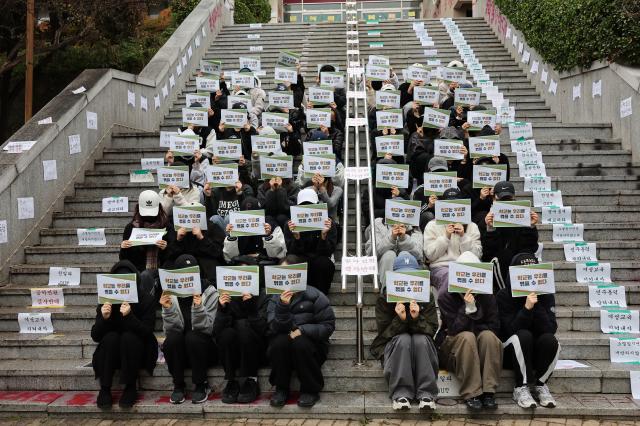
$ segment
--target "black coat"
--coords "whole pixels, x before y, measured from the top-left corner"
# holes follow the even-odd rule
[[[497,301],[501,326],[500,333],[500,337],[504,341],[514,334],[519,330],[525,329],[531,331],[534,337],[547,333],[555,334],[557,330],[557,324],[555,312],[555,299],[553,294],[542,295],[538,295],[538,302],[531,311],[525,308],[526,297],[512,297],[510,287],[506,287],[498,291],[497,296]]]
[[[487,230],[481,238],[483,250],[483,254],[482,258],[483,262],[488,262],[495,258],[499,260],[501,274],[504,280],[507,280],[509,276],[509,266],[514,256],[520,253],[535,253],[538,248],[538,231],[536,227],[495,228],[492,230]]]
[[[146,250],[154,246],[143,245],[138,246],[133,246],[129,248],[121,248],[119,254],[119,260],[128,260],[135,266],[138,272],[143,272],[146,268]],[[168,251],[175,241],[176,237],[172,224],[167,224],[167,233],[163,236],[163,240],[167,242],[167,248],[163,250],[158,249],[158,266],[164,265],[168,257]],[[127,241],[130,237],[134,227],[132,222],[131,222],[125,226],[122,239]]]
[[[254,296],[250,299],[243,302],[241,297],[233,297],[229,303],[224,306],[218,304],[218,308],[213,328],[214,337],[220,334],[224,329],[233,327],[240,322],[246,322],[249,326],[257,335],[262,337],[266,336],[268,328],[267,321],[267,305],[270,298],[262,290],[259,296]]]
[[[319,256],[324,256],[329,257],[333,255],[336,249],[337,243],[337,228],[335,222],[332,221],[331,228],[328,233],[326,239],[321,238],[321,231],[314,231],[300,232],[300,238],[296,240],[288,227],[285,227],[284,233],[287,249],[287,253],[289,254],[312,258]]]

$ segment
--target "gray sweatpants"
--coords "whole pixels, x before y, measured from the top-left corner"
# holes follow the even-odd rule
[[[403,397],[410,399],[420,399],[426,397],[435,399],[438,393],[437,378],[439,365],[436,348],[431,338],[422,334],[412,334],[404,333],[393,337],[386,345],[384,353],[384,374],[389,386],[389,394],[392,400]]]
[[[381,290],[386,287],[386,271],[393,271],[393,265],[397,255],[395,251],[389,250],[379,257],[378,262],[378,271]]]

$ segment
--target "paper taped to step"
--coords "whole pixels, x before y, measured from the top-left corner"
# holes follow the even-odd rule
[[[438,389],[438,398],[456,398],[460,396],[460,382],[452,373],[445,370],[439,370],[438,375],[438,383],[437,381]]]
[[[18,320],[21,333],[49,334],[54,332],[54,331],[51,319],[51,313],[47,312],[48,313],[18,313]]]
[[[81,228],[77,229],[78,245],[81,246],[106,246],[105,228]]]
[[[582,262],[597,261],[596,248],[596,243],[577,242],[573,243],[564,244],[564,249],[565,257],[566,261],[573,262]]]
[[[635,333],[640,333],[640,312],[637,310],[615,309],[602,309],[600,312],[601,331],[606,334]]]
[[[589,303],[590,307],[599,308],[605,308],[610,307],[623,308],[627,308],[625,287],[611,284],[604,284],[602,285],[589,285]]]
[[[579,362],[574,360],[557,360],[554,370],[562,370],[578,368],[588,368],[588,365]]]
[[[611,263],[592,262],[576,263],[576,280],[580,283],[611,283]]]
[[[81,270],[80,268],[66,267],[49,267],[49,273],[48,286],[76,286],[80,284]]]
[[[110,197],[106,197],[102,199],[102,213],[125,213],[129,211],[128,197],[114,196]]]
[[[374,275],[378,273],[378,266],[376,256],[359,256],[361,257],[353,256],[354,257],[343,256],[341,263],[341,275],[354,275],[358,276],[369,275]]]
[[[553,232],[552,237],[554,242],[580,242],[584,241],[584,224],[553,224]]]
[[[344,172],[345,178],[351,180],[355,180],[370,179],[371,175],[370,167],[345,167]]]
[[[632,337],[609,337],[610,347],[610,361],[613,363],[640,363],[640,338]]]
[[[60,308],[65,307],[63,290],[61,287],[49,287],[45,288],[30,288],[31,294],[32,308]]]

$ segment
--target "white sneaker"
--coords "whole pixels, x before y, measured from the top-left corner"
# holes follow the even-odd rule
[[[436,408],[436,403],[432,399],[427,397],[424,397],[420,399],[419,404],[419,409],[422,410],[435,410]]]
[[[513,400],[521,407],[526,409],[531,408],[535,408],[537,405],[531,394],[527,385],[524,385],[520,387],[515,387],[513,391]]]
[[[393,409],[396,410],[406,410],[410,409],[411,405],[408,399],[404,397],[402,397],[394,400],[393,401]]]
[[[541,386],[534,386],[533,390],[533,394],[536,398],[541,406],[548,408],[552,408],[556,407],[556,402],[549,390],[548,386],[545,384]]]

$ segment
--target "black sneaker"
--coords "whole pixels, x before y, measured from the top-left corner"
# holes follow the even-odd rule
[[[320,400],[320,397],[318,393],[301,393],[297,403],[298,406],[307,408],[312,407]]]
[[[289,393],[288,390],[276,389],[276,390],[271,397],[270,401],[270,405],[274,407],[283,407],[286,403],[289,397]]]
[[[119,403],[119,408],[131,408],[135,403],[138,397],[137,392],[135,386],[126,386],[120,398]]]
[[[107,388],[101,388],[97,397],[96,404],[97,402],[97,407],[101,409],[110,409],[112,406],[112,399],[111,390]]]
[[[484,409],[493,410],[497,409],[498,406],[492,393],[486,393],[481,396],[482,405]]]
[[[173,404],[181,404],[186,401],[184,388],[181,388],[175,387],[170,397],[170,403]]]
[[[252,378],[247,378],[243,384],[241,388],[237,397],[237,402],[243,404],[254,402],[258,398],[259,392],[259,386],[256,380]]]
[[[228,404],[233,404],[237,402],[239,391],[239,383],[235,380],[229,380],[226,385],[222,392],[221,399],[222,402]]]
[[[475,411],[481,410],[483,407],[482,401],[478,397],[474,397],[466,400],[465,399],[465,403],[468,409]]]
[[[202,384],[196,385],[194,390],[192,394],[192,403],[195,404],[203,403],[207,400],[211,390],[207,382]]]

